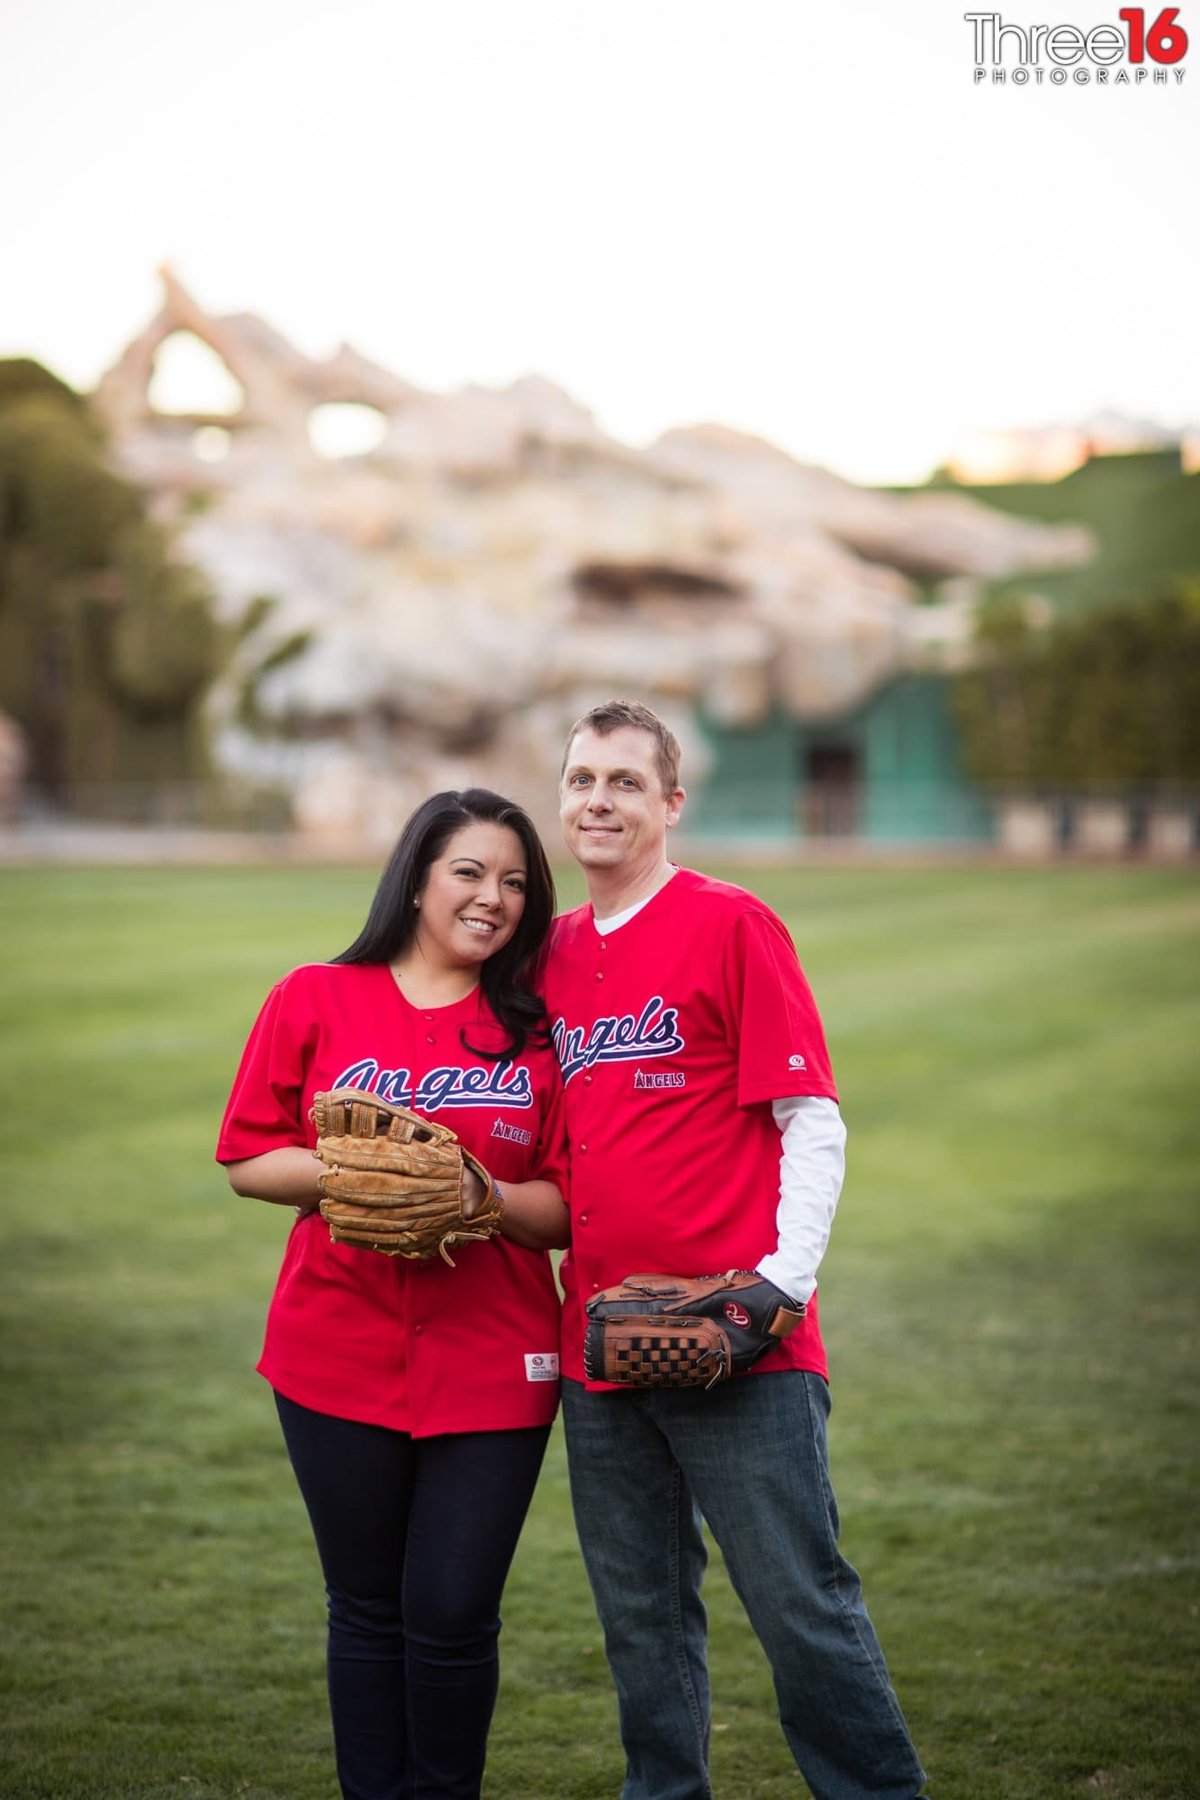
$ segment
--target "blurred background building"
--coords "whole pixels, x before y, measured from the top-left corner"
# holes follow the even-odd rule
[[[1197,688],[1200,491],[1189,441],[1105,415],[1080,427],[964,444],[921,490],[868,490],[716,423],[674,430],[638,450],[603,432],[581,404],[544,379],[425,392],[349,348],[313,361],[253,314],[213,317],[165,270],[161,306],[84,403],[34,363],[0,365],[0,474],[7,496],[0,547],[0,696],[7,811],[293,826],[315,844],[377,849],[426,792],[479,780],[514,794],[552,831],[556,769],[566,727],[592,703],[618,693],[643,698],[670,720],[684,744],[691,834],[759,849],[809,844],[1005,846],[1014,850],[1189,853],[1196,844]]]

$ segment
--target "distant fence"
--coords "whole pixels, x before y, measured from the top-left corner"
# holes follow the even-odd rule
[[[798,804],[780,807],[761,783],[749,782],[711,794],[702,788],[691,796],[683,820],[687,838],[698,843],[803,855],[808,851],[915,849],[982,852],[1032,860],[1121,858],[1176,861],[1200,858],[1200,789],[1099,786],[1069,790],[1051,788],[993,791],[939,783],[874,783],[856,793],[808,791]],[[78,783],[65,793],[27,786],[0,821],[10,839],[110,827],[140,832],[276,836],[319,852],[324,833],[297,827],[288,795],[283,791],[215,780],[192,782]],[[357,835],[373,855],[380,845],[378,830],[344,817],[336,828],[340,846]]]
[[[72,824],[124,826],[155,829],[226,832],[285,833],[293,829],[292,803],[284,790],[218,780],[193,781],[96,783],[78,782],[65,789],[50,789],[29,783],[12,804],[5,822],[11,827],[34,829]]]
[[[995,840],[999,847],[1015,855],[1044,856],[1077,854],[1094,857],[1144,856],[1165,860],[1184,860],[1200,853],[1200,794],[1192,792],[1150,793],[1143,789],[1116,789],[1109,787],[1088,791],[1010,794],[995,802]]]

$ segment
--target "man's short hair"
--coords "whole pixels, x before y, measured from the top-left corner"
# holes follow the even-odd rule
[[[606,736],[623,727],[627,726],[647,732],[654,740],[656,765],[665,795],[674,792],[680,785],[681,748],[676,737],[662,720],[648,707],[637,701],[615,699],[597,705],[576,722],[567,735],[560,775],[560,780],[565,772],[571,745],[580,731],[591,730],[601,736]]]

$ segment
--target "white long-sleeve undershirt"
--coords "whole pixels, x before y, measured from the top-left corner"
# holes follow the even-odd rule
[[[797,1302],[806,1303],[816,1288],[817,1271],[827,1246],[845,1172],[846,1129],[835,1100],[813,1096],[790,1096],[772,1101],[773,1116],[781,1132],[780,1197],[776,1217],[779,1245],[757,1264],[757,1271]]]

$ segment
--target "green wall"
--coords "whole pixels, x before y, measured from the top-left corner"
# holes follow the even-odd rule
[[[715,760],[709,783],[691,806],[687,823],[696,834],[781,841],[847,835],[874,843],[944,843],[987,840],[991,835],[989,809],[979,790],[963,775],[945,679],[933,674],[913,674],[895,680],[855,711],[820,726],[795,722],[777,711],[763,727],[750,731],[729,729],[701,720]],[[823,784],[814,777],[814,766],[833,771],[841,762],[849,785],[840,785],[832,771]]]
[[[778,712],[764,726],[753,730],[726,729],[700,719],[712,752],[714,766],[702,792],[698,783],[694,799],[689,800],[685,820],[688,830],[710,836],[742,836],[772,839],[795,836],[799,802],[796,754],[797,726]],[[686,765],[682,775],[687,786]]]

